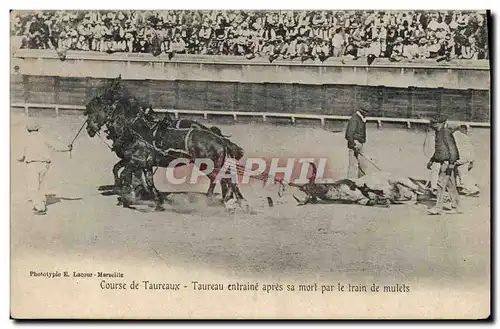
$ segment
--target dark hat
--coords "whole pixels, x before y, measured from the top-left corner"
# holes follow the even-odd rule
[[[370,65],[371,65],[376,58],[377,57],[373,54],[369,54],[367,57],[367,64]]]
[[[446,122],[447,118],[447,116],[445,115],[440,115],[438,114],[431,118],[429,121],[430,124],[442,123]]]

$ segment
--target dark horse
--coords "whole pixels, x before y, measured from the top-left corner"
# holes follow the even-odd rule
[[[146,184],[151,191],[158,210],[162,209],[163,200],[153,181],[153,166],[167,167],[175,159],[183,156],[192,162],[196,159],[210,159],[214,165],[214,169],[207,174],[210,184],[207,194],[212,197],[215,187],[215,181],[226,160],[227,155],[238,160],[243,156],[242,148],[209,130],[193,128],[187,129],[170,128],[168,124],[157,123],[156,128],[140,114],[141,109],[130,102],[128,98],[117,92],[114,84],[109,90],[105,90],[103,94],[92,99],[87,105],[85,113],[87,117],[87,133],[93,138],[105,125],[107,137],[113,141],[113,150],[121,160],[115,167],[120,164],[124,169],[121,175],[123,179],[120,190],[122,194],[129,193],[133,174],[140,172],[144,173]],[[231,179],[223,178],[221,182],[222,194],[225,202],[230,198],[229,188],[239,201],[244,200],[236,183],[230,183]],[[124,207],[130,204],[124,202]],[[128,199],[122,197],[122,201]]]
[[[127,193],[131,194],[132,190],[130,189],[133,174],[140,177],[144,174],[145,183],[144,187],[150,190],[156,203],[156,210],[162,210],[163,201],[161,195],[154,185],[153,174],[153,166],[159,161],[157,152],[151,147],[152,139],[149,126],[144,122],[140,120],[133,121],[133,116],[117,104],[110,105],[105,102],[102,97],[96,97],[90,101],[87,105],[85,113],[87,117],[87,125],[86,129],[89,136],[93,137],[98,134],[103,126],[107,128],[106,132],[107,138],[113,141],[113,150],[120,159],[119,164],[124,167],[122,174],[123,180],[117,179],[121,182],[115,187],[122,196],[123,206],[129,206],[130,197],[124,197]]]
[[[151,112],[153,112],[151,105],[146,109],[142,105],[140,110],[137,113],[137,117],[147,121],[152,134],[155,135],[159,128],[164,129],[168,128],[185,129],[194,128],[209,131],[221,138],[228,149],[229,156],[237,160],[238,161],[243,157],[244,153],[243,149],[228,139],[229,135],[224,135],[219,128],[215,126],[209,127],[202,124],[194,120],[186,119],[172,119],[168,113],[165,113],[162,119],[158,120],[154,119]],[[125,165],[125,160],[120,160],[113,166],[114,183],[115,187],[119,188],[119,172]],[[144,108],[144,111],[141,110]]]

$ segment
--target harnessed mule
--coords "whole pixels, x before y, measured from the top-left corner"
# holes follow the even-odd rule
[[[108,106],[98,97],[90,101],[85,113],[88,117],[87,131],[90,137],[94,137],[104,125],[107,129],[107,138],[113,139],[113,149],[121,159],[113,168],[116,182],[121,180],[116,177],[120,166],[125,167],[122,173],[124,183],[120,190],[121,194],[132,192],[126,189],[131,186],[133,172],[143,171],[147,185],[151,190],[156,202],[158,210],[162,209],[163,201],[160,194],[154,185],[153,176],[153,166],[168,167],[171,161],[179,156],[179,152],[192,160],[199,158],[207,158],[212,160],[214,164],[214,170],[207,174],[210,184],[207,194],[212,197],[215,187],[215,181],[226,160],[228,154],[233,157],[239,159],[243,156],[243,151],[240,147],[208,130],[194,129],[174,129],[159,124],[154,130],[148,123],[139,116],[132,117],[133,111],[117,106]],[[236,183],[229,183],[230,179],[221,179],[221,185],[224,202],[231,196],[228,192],[229,188],[241,203],[244,199]],[[183,147],[179,146],[179,139],[184,141]],[[130,204],[124,202],[124,207]]]

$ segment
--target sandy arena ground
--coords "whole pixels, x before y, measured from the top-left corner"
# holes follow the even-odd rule
[[[47,216],[34,216],[24,198],[23,164],[14,161],[23,129],[23,115],[11,114],[11,216],[12,302],[14,315],[88,317],[101,316],[180,316],[184,317],[229,316],[261,317],[278,316],[361,316],[366,313],[381,316],[394,315],[397,309],[404,316],[427,315],[431,316],[480,317],[489,314],[490,245],[490,130],[476,128],[471,133],[477,158],[473,171],[481,190],[480,198],[462,198],[464,215],[426,216],[427,205],[417,204],[396,205],[388,209],[348,205],[310,205],[299,207],[291,196],[291,190],[279,201],[276,195],[277,187],[264,187],[259,182],[241,188],[252,208],[252,213],[228,215],[222,206],[209,206],[203,194],[207,188],[206,182],[195,186],[173,186],[165,184],[160,169],[155,176],[160,191],[193,192],[172,195],[165,212],[155,212],[146,206],[133,211],[116,205],[116,195],[102,195],[98,186],[112,184],[111,167],[118,159],[97,137],[90,139],[84,130],[77,140],[70,158],[68,153],[56,153],[48,175],[49,203]],[[247,156],[258,155],[266,157],[327,157],[331,160],[328,173],[335,178],[343,178],[347,170],[347,153],[343,132],[332,133],[319,128],[263,125],[218,125],[245,149]],[[383,303],[372,296],[367,299],[353,294],[347,299],[325,303],[320,292],[313,297],[286,297],[279,293],[267,296],[214,297],[208,293],[197,295],[191,289],[192,280],[205,281],[229,280],[245,282],[324,282],[410,284],[413,292],[403,300],[390,295]],[[422,148],[425,135],[422,131],[381,127],[369,129],[366,151],[383,170],[427,179],[426,157]],[[150,278],[183,281],[187,287],[184,297],[159,298],[150,296],[139,300],[124,292],[104,294],[99,287],[100,279],[62,280],[30,279],[29,270],[91,271],[97,268],[106,271],[123,271],[127,280]],[[68,115],[56,118],[40,117],[45,135],[68,144],[84,120],[83,116]],[[272,196],[276,204],[272,209],[266,204],[265,196]]]

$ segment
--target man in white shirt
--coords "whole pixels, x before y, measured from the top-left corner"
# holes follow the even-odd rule
[[[47,141],[39,131],[40,127],[36,121],[30,121],[25,125],[28,132],[25,140],[22,157],[17,160],[25,163],[26,170],[27,194],[28,200],[32,203],[35,214],[43,216],[46,212],[46,197],[44,179],[50,167],[51,162],[50,149],[60,152],[67,152],[73,150],[71,145],[64,147],[55,141]]]
[[[340,28],[336,29],[336,30],[332,40],[333,52],[333,57],[340,57],[344,54],[343,53],[345,42],[344,38],[342,34],[342,30],[343,29]]]
[[[479,189],[474,180],[470,174],[474,164],[474,152],[473,147],[468,135],[468,130],[466,125],[461,125],[458,129],[453,135],[459,152],[459,159],[457,162],[457,188],[461,189],[461,193],[470,196],[475,196],[479,195]]]

